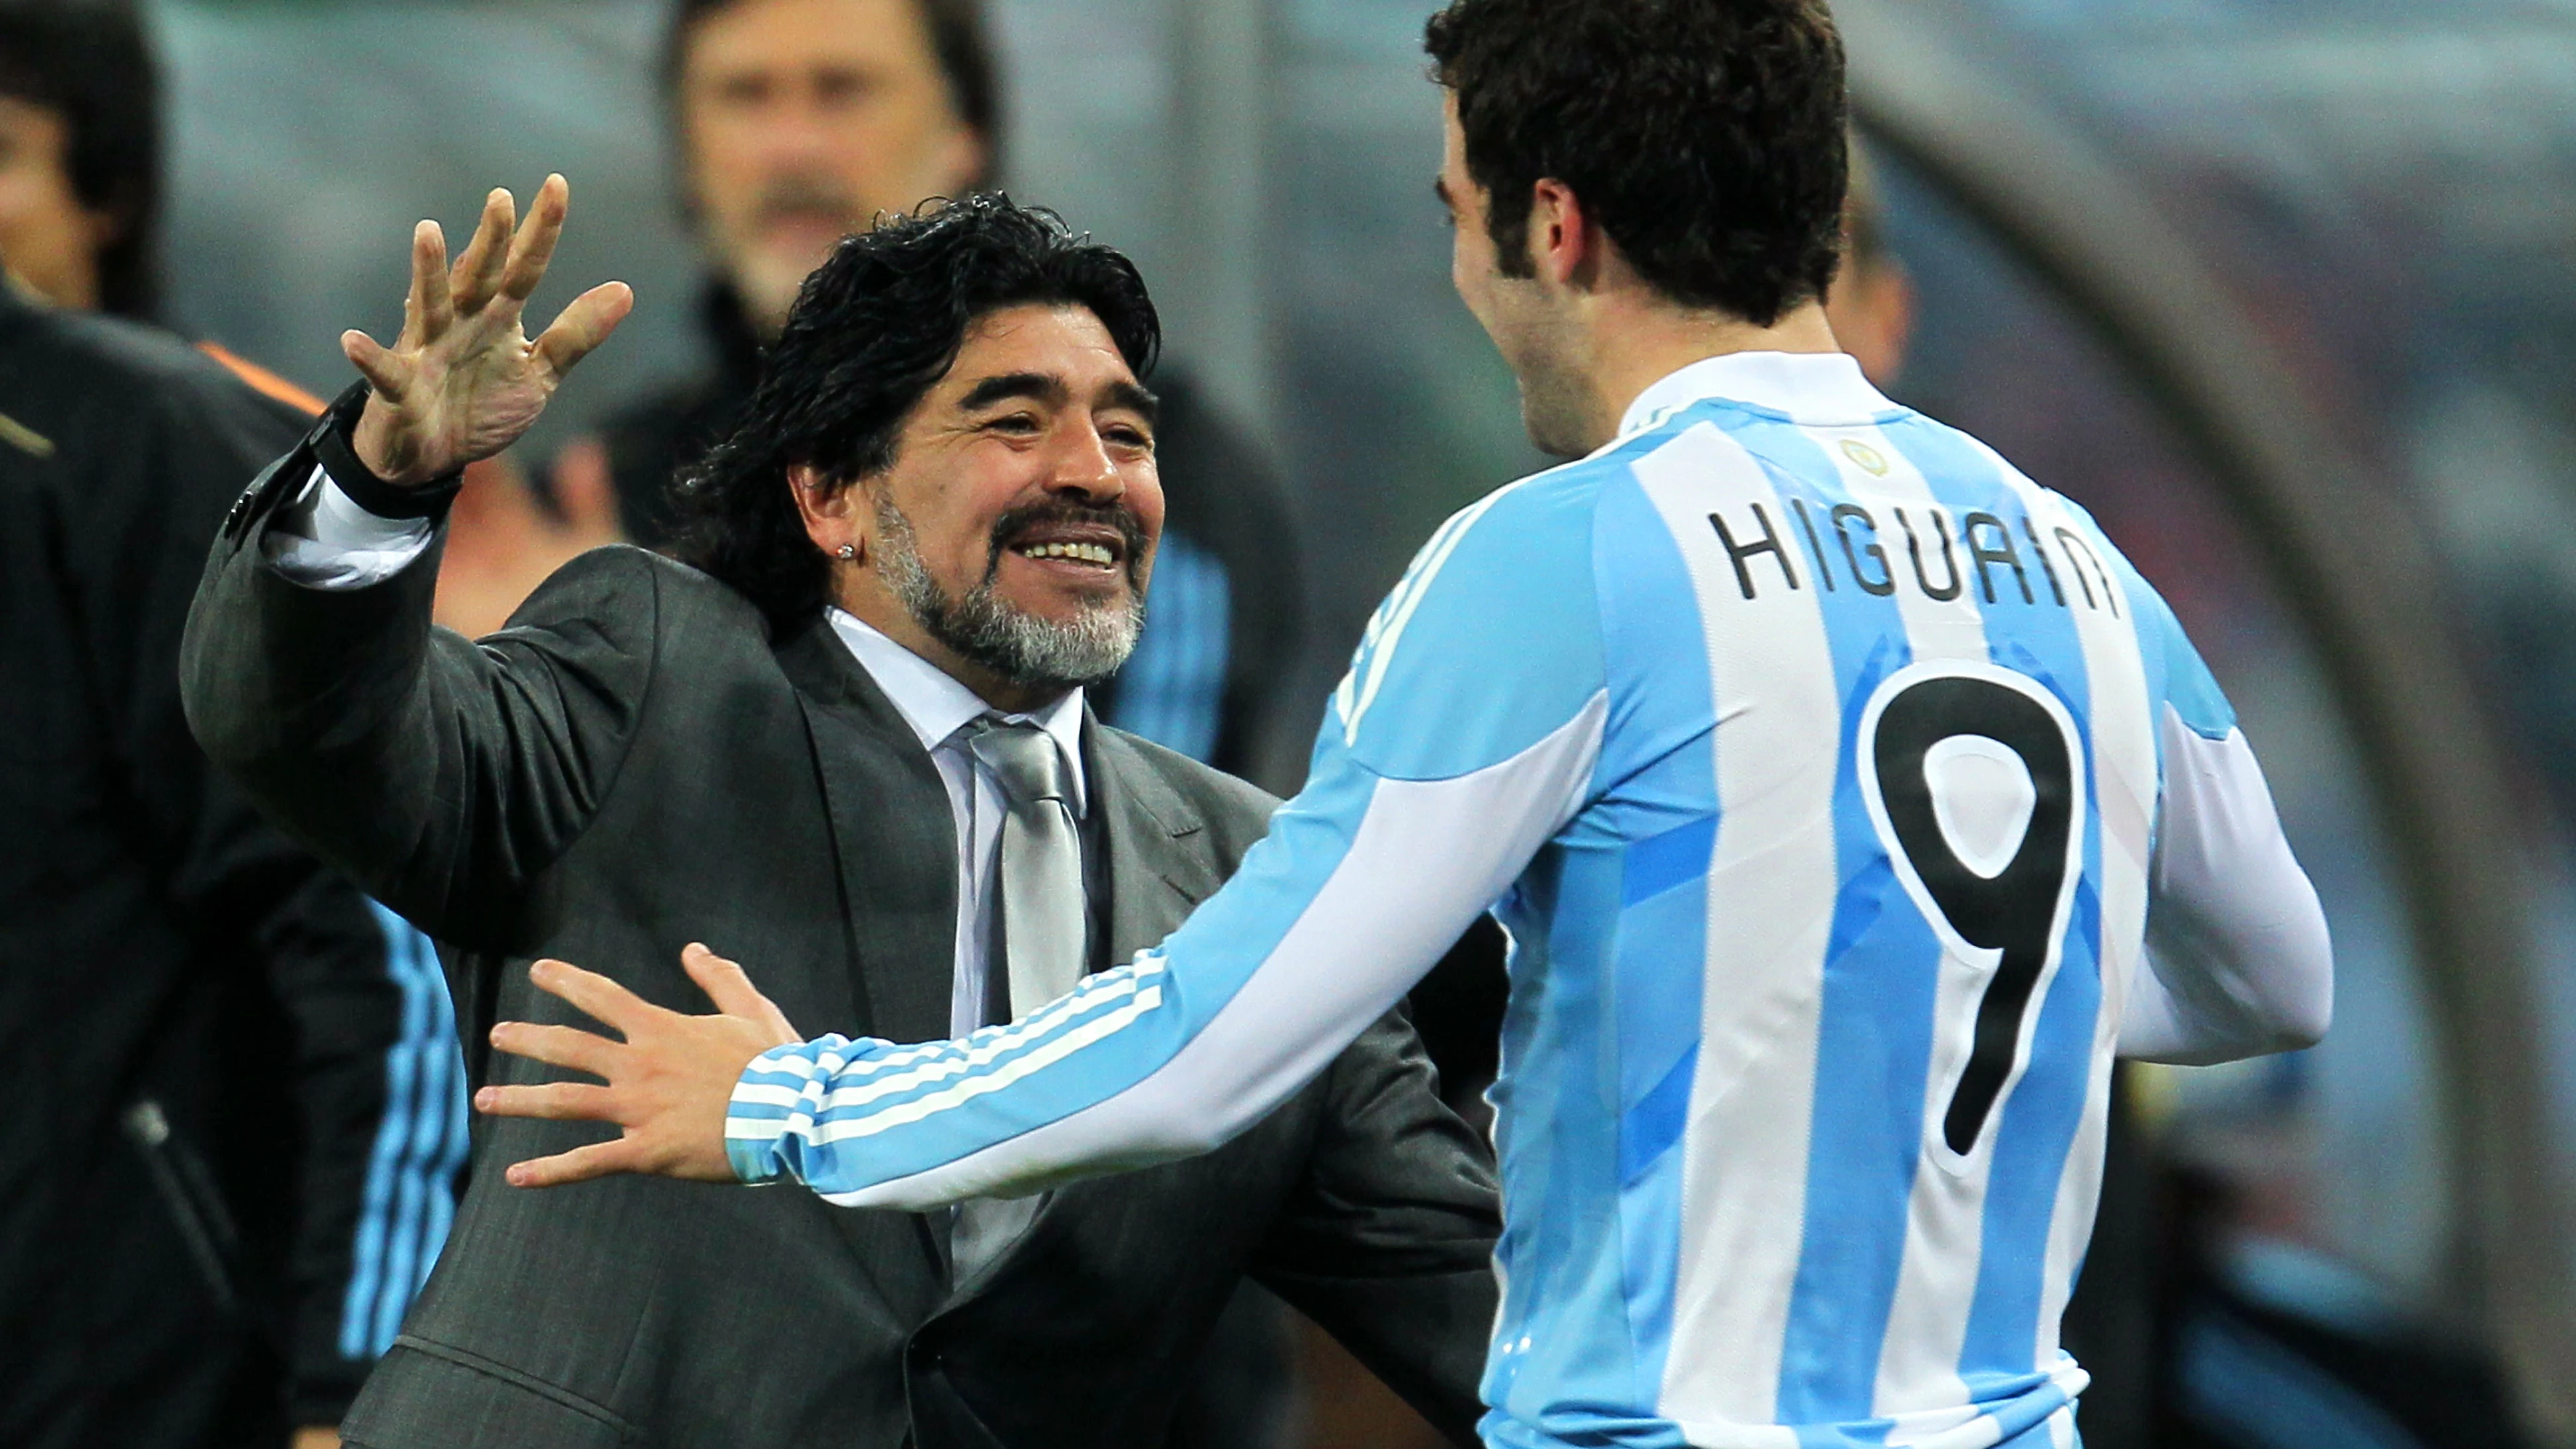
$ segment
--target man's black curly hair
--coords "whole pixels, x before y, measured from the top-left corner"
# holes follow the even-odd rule
[[[1470,177],[1489,194],[1489,225],[1505,276],[1532,275],[1526,237],[1534,184],[1549,177],[1568,185],[1646,282],[1682,306],[1718,309],[1765,327],[1799,305],[1823,296],[1837,268],[1847,174],[1845,52],[1824,0],[1455,0],[1428,22],[1425,39],[1436,79],[1456,99]]]
[[[751,597],[782,634],[812,617],[828,600],[829,562],[806,534],[786,473],[804,463],[841,487],[891,466],[903,421],[952,365],[975,320],[999,309],[1026,304],[1077,304],[1096,315],[1139,378],[1150,371],[1161,343],[1158,315],[1136,268],[1122,253],[1071,232],[1056,214],[987,193],[941,203],[845,239],[805,284],[779,338],[767,353],[756,389],[729,437],[674,482],[675,555]]]

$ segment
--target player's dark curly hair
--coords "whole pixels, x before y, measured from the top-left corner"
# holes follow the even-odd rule
[[[1489,196],[1489,224],[1506,276],[1532,275],[1526,232],[1534,184],[1549,177],[1569,186],[1647,283],[1681,305],[1719,309],[1762,326],[1824,293],[1837,267],[1847,173],[1844,51],[1824,0],[1453,0],[1425,29],[1436,80],[1456,98],[1469,173]]]
[[[845,239],[805,284],[780,336],[765,356],[761,379],[730,436],[674,482],[675,555],[751,597],[781,632],[809,619],[828,599],[829,562],[807,536],[786,475],[791,466],[806,464],[843,488],[891,465],[904,418],[951,366],[975,320],[1001,308],[1031,303],[1080,305],[1096,315],[1139,378],[1150,371],[1161,343],[1157,313],[1137,270],[1122,253],[1071,232],[1055,214],[988,193],[943,203]]]

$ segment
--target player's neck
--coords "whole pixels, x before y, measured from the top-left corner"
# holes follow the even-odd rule
[[[1723,313],[1603,297],[1598,300],[1588,326],[1593,336],[1589,366],[1591,447],[1596,448],[1613,438],[1629,406],[1654,383],[1696,362],[1729,354],[1759,352],[1829,354],[1841,351],[1820,303],[1805,303],[1766,327]]]

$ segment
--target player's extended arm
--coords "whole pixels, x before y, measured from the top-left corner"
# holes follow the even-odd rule
[[[961,1040],[907,1047],[826,1040],[773,1050],[754,1062],[734,1093],[726,1141],[737,1174],[749,1182],[790,1175],[842,1205],[917,1208],[970,1196],[1032,1192],[1061,1180],[1207,1152],[1259,1120],[1323,1068],[1420,978],[1580,803],[1596,754],[1601,712],[1592,709],[1512,758],[1464,776],[1430,782],[1386,779],[1347,759],[1281,811],[1234,879],[1161,946],[1019,1023]]]
[[[2213,740],[2194,730],[2168,704],[2163,713],[2164,807],[2147,924],[2147,969],[2133,982],[2118,1041],[2122,1056],[2196,1066],[2309,1046],[2323,1038],[2332,1013],[2332,957],[2327,927],[2315,890],[2289,848],[2260,768],[2240,729]]]
[[[1437,781],[1386,779],[1338,751],[1320,750],[1317,777],[1278,813],[1235,877],[1162,944],[1014,1024],[914,1046],[830,1036],[757,1051],[750,1010],[709,989],[727,1015],[687,1017],[646,1003],[604,977],[550,960],[533,967],[533,981],[617,1029],[623,1044],[579,1029],[504,1021],[491,1034],[495,1047],[607,1079],[480,1089],[474,1105],[488,1113],[617,1122],[623,1136],[510,1168],[512,1184],[545,1187],[623,1171],[756,1183],[791,1176],[838,1205],[921,1209],[969,1197],[1024,1195],[1066,1180],[1202,1154],[1258,1121],[1324,1067],[1408,989],[1575,809],[1592,773],[1604,711],[1598,697],[1555,731],[1492,767]],[[692,955],[691,975],[739,980],[733,964]],[[744,982],[736,999],[768,1005]]]
[[[625,1045],[579,1031],[502,1023],[494,1045],[608,1079],[483,1089],[476,1106],[497,1113],[616,1121],[624,1136],[510,1169],[512,1183],[543,1186],[614,1172],[799,1180],[841,1205],[918,1209],[971,1196],[1025,1194],[1059,1181],[1202,1153],[1251,1125],[1312,1077],[1411,986],[1588,798],[1607,712],[1584,520],[1544,501],[1476,526],[1492,499],[1444,527],[1381,610],[1325,720],[1307,788],[1281,809],[1233,879],[1161,945],[1012,1025],[918,1046],[829,1037],[752,1054],[705,1022],[628,999],[614,984],[560,963],[540,963],[536,980],[620,1029]],[[723,1115],[722,1148],[694,1124]]]

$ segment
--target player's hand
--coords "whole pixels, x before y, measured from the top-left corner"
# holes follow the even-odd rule
[[[567,371],[608,336],[633,306],[632,292],[623,282],[606,282],[577,297],[534,342],[522,330],[522,309],[546,271],[567,214],[568,184],[553,174],[541,186],[524,226],[515,223],[515,201],[503,188],[490,193],[473,238],[451,270],[442,231],[435,221],[422,220],[413,233],[411,284],[401,333],[389,349],[357,329],[342,334],[343,351],[370,383],[374,393],[353,432],[352,447],[361,463],[390,483],[420,485],[501,450],[531,427]]]
[[[706,1181],[735,1181],[725,1147],[724,1124],[734,1086],[749,1063],[765,1050],[802,1040],[780,1010],[751,984],[741,967],[692,942],[681,954],[684,968],[718,1006],[718,1015],[690,1016],[655,1006],[608,978],[557,960],[540,960],[531,967],[531,981],[621,1033],[623,1042],[577,1028],[502,1021],[491,1030],[491,1043],[501,1051],[601,1077],[605,1084],[568,1082],[480,1088],[473,1105],[486,1114],[616,1123],[622,1137],[511,1165],[505,1176],[514,1187],[547,1187],[621,1173],[651,1174]]]

